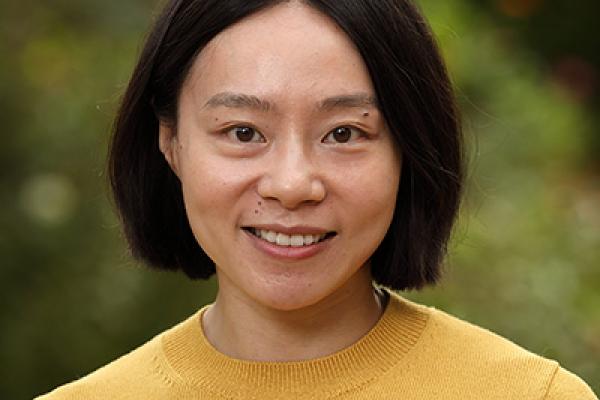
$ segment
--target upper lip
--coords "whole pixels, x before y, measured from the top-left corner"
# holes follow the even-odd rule
[[[329,233],[334,231],[325,228],[313,226],[305,225],[298,225],[286,226],[279,224],[254,224],[250,225],[245,225],[244,228],[254,228],[258,230],[267,230],[285,234],[287,235],[302,234],[320,235]]]

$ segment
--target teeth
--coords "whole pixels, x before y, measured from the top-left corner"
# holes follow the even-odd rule
[[[277,245],[284,246],[289,246],[290,242],[290,236],[280,233],[278,233],[276,239],[276,241]]]
[[[303,240],[305,245],[309,245],[313,243],[315,240],[313,236],[314,235],[304,235]]]
[[[290,245],[296,247],[303,246],[304,242],[304,238],[303,235],[292,235],[290,241]]]
[[[273,231],[266,231],[262,230],[261,233],[261,237],[266,240],[273,243],[276,242],[277,233],[276,233]]]
[[[269,242],[282,246],[286,246],[299,247],[314,244],[324,239],[327,234],[315,235],[309,234],[303,235],[299,234],[289,235],[268,230],[256,229],[252,229],[252,232],[257,236]]]

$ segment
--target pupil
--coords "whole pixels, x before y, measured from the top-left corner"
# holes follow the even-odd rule
[[[243,142],[247,142],[251,141],[254,135],[254,130],[251,128],[245,127],[241,127],[243,128],[236,128],[236,135],[239,140]]]
[[[344,143],[348,142],[351,136],[351,129],[350,129],[346,127],[341,127],[336,129],[335,129],[333,133],[334,138],[337,142]]]

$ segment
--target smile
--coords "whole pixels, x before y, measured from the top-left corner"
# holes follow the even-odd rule
[[[309,246],[324,241],[331,237],[335,236],[335,232],[332,232],[320,234],[287,234],[270,230],[253,228],[253,227],[243,228],[258,238],[281,247],[298,247]]]

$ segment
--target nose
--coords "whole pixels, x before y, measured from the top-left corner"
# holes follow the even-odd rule
[[[258,183],[258,194],[264,199],[278,201],[285,209],[295,209],[305,204],[312,204],[321,202],[326,196],[326,189],[314,161],[303,147],[299,139],[297,143],[289,143],[278,149],[274,150],[266,164],[266,171]]]

